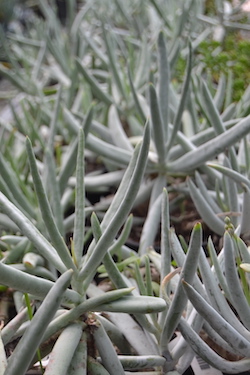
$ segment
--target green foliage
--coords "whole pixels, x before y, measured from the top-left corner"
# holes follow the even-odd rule
[[[224,74],[228,79],[231,74],[232,78],[232,101],[237,102],[239,101],[247,88],[249,84],[250,76],[250,41],[247,39],[242,39],[234,32],[227,35],[223,43],[213,40],[202,41],[195,52],[196,58],[196,62],[199,61],[204,65],[203,72],[204,76],[208,76],[216,87],[218,84],[221,74]],[[175,76],[174,80],[180,81],[182,79],[186,64],[186,58],[180,57],[177,62],[175,70]]]
[[[232,101],[239,101],[247,87],[250,79],[250,41],[239,39],[235,33],[229,33],[226,37],[222,44],[215,41],[203,41],[197,50],[200,61],[204,63],[206,67],[210,72],[215,83],[218,82],[221,73],[223,73],[228,77],[229,71],[233,76]]]

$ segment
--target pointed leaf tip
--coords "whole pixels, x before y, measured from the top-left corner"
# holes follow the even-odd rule
[[[201,222],[197,222],[196,224],[195,222],[194,229],[195,230],[201,230],[202,229],[202,225]]]

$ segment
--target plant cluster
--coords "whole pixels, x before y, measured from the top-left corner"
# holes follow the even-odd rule
[[[196,50],[201,51],[207,39],[219,25],[226,30],[232,24],[237,28],[242,27],[218,6],[218,17],[210,20],[201,1],[126,1],[81,1],[70,0],[66,2],[67,19],[60,23],[54,2],[38,1],[43,18],[32,11],[23,26],[15,23],[10,32],[1,34],[1,42],[8,65],[0,64],[0,74],[14,85],[15,89],[7,93],[11,98],[8,108],[0,113],[0,220],[1,240],[0,282],[2,286],[1,308],[3,319],[0,343],[0,375],[22,375],[38,361],[45,375],[120,374],[184,374],[196,356],[224,373],[237,373],[250,370],[249,271],[250,257],[246,240],[250,230],[250,213],[249,86],[241,95],[240,100],[234,101],[232,75],[220,74],[215,82],[204,67],[209,62],[196,57]],[[211,236],[204,247],[202,224],[195,223],[189,241],[176,235],[171,225],[173,213],[187,200],[192,200],[202,222],[223,240],[222,246],[214,243]],[[187,61],[183,77],[176,77],[176,64],[182,57]],[[161,247],[158,253],[154,248],[156,237]],[[240,8],[235,7],[232,12],[236,15]],[[46,366],[43,360],[48,354],[49,358]],[[139,231],[135,241],[133,231]],[[5,296],[11,298],[7,304]]]
[[[236,36],[234,32],[228,34],[224,41],[223,46],[220,41],[212,40],[202,41],[196,51],[196,59],[200,59],[201,63],[203,63],[206,72],[209,77],[214,83],[218,83],[220,77],[223,73],[228,79],[232,80],[232,101],[239,101],[248,86],[249,78],[249,57],[250,43],[248,39],[242,39]],[[176,69],[176,74],[182,76],[184,71],[186,62],[184,58],[180,56]]]

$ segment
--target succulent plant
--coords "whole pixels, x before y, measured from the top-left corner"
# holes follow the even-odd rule
[[[12,71],[2,67],[0,71],[25,93],[13,107],[13,113],[18,129],[18,137],[27,136],[37,144],[43,154],[47,136],[52,140],[51,132],[61,139],[62,143],[69,144],[76,136],[83,121],[86,140],[86,148],[91,162],[101,162],[98,174],[86,176],[86,192],[109,192],[111,187],[118,186],[131,157],[135,143],[142,138],[146,119],[150,116],[151,137],[150,148],[145,177],[134,206],[150,200],[150,208],[170,178],[192,174],[196,170],[215,181],[219,175],[205,165],[245,136],[249,131],[249,117],[245,117],[249,110],[249,89],[238,104],[232,103],[228,91],[230,84],[222,75],[216,91],[200,77],[200,65],[196,65],[193,50],[212,30],[194,21],[193,13],[201,14],[204,10],[197,0],[180,8],[179,2],[172,2],[168,13],[164,12],[164,4],[152,1],[147,6],[140,2],[125,9],[118,0],[112,5],[107,5],[110,16],[99,20],[92,16],[100,4],[96,2],[85,4],[76,16],[71,18],[63,29],[51,7],[40,3],[46,22],[37,20],[37,30],[31,29],[26,30],[32,37],[24,38],[16,34],[10,35],[14,54]],[[68,182],[74,188],[76,178],[72,177],[68,181],[66,175],[70,174],[70,162],[76,158],[76,143],[71,142],[68,161],[60,173],[60,188],[63,193]],[[175,62],[180,54],[188,60],[184,84],[172,83],[175,72]],[[155,17],[159,25],[150,41],[139,37],[136,44],[134,38],[143,27],[155,25]],[[110,202],[110,196],[94,209],[102,216]],[[185,196],[187,192],[184,184],[172,184],[169,189],[180,192]],[[143,238],[144,245],[140,244],[142,254],[151,243]],[[129,20],[130,24],[125,33],[118,27]],[[189,29],[192,40],[188,48],[186,34]],[[143,16],[135,22],[133,17],[140,11]],[[74,2],[71,3],[69,14],[74,15]],[[220,114],[223,101],[227,105]],[[112,20],[111,15],[117,11],[118,15]],[[58,154],[64,154],[59,144]],[[182,14],[178,16],[178,9],[182,9]],[[175,21],[179,17],[179,29]],[[42,129],[46,131],[46,137],[41,133]],[[116,27],[110,28],[114,21]],[[20,63],[23,67],[20,75]]]
[[[126,237],[123,232],[116,240],[117,233],[125,221],[124,233],[131,224],[131,219],[125,220],[138,190],[145,166],[149,143],[149,130],[146,126],[144,140],[141,146],[137,146],[124,178],[108,211],[100,224],[96,216],[92,215],[92,228],[94,239],[86,254],[82,255],[84,243],[84,224],[85,220],[84,209],[84,147],[83,130],[79,135],[76,174],[77,178],[76,189],[74,230],[70,251],[64,240],[52,213],[45,190],[43,186],[29,138],[26,142],[29,161],[31,172],[44,226],[46,227],[46,237],[37,229],[29,218],[2,193],[0,197],[1,201],[1,211],[19,227],[22,237],[17,239],[19,243],[28,248],[27,242],[32,244],[35,254],[28,252],[23,259],[23,268],[10,264],[6,264],[4,257],[1,266],[1,283],[22,292],[31,295],[37,310],[32,320],[24,323],[24,316],[23,311],[17,312],[14,323],[10,322],[2,330],[2,341],[4,345],[14,339],[21,338],[13,353],[5,364],[5,374],[24,373],[30,364],[40,343],[47,340],[55,335],[59,336],[54,347],[46,372],[55,371],[61,374],[61,365],[66,373],[72,360],[73,355],[82,337],[83,342],[86,334],[85,329],[89,325],[98,349],[108,371],[123,371],[114,349],[96,313],[98,311],[133,313],[154,331],[153,325],[142,314],[165,310],[165,302],[160,298],[149,296],[135,296],[131,294],[134,288],[126,285],[110,255],[108,249],[116,247],[120,248]],[[104,263],[114,278],[115,285],[118,289],[103,293],[98,287],[90,286],[100,264],[105,257]],[[40,254],[50,267],[47,271],[40,263],[31,261]],[[16,245],[6,240],[11,252],[18,251]],[[64,361],[62,361],[62,347],[66,337],[66,344]],[[80,368],[87,370],[85,361]],[[83,350],[82,341],[78,350]],[[109,363],[114,356],[114,365]],[[77,364],[74,359],[72,366]],[[57,277],[58,272],[63,276]],[[1,241],[6,241],[4,236]],[[71,283],[71,289],[67,288]],[[4,363],[4,351],[2,360]],[[127,179],[130,174],[131,180]]]
[[[217,345],[235,356],[234,361],[223,358],[215,352],[203,342],[199,336],[194,334],[186,324],[180,324],[179,328],[183,336],[195,351],[199,355],[208,363],[226,373],[239,373],[249,370],[249,356],[248,352],[249,340],[248,320],[249,300],[249,280],[240,268],[240,264],[244,258],[244,262],[248,262],[249,254],[247,247],[235,230],[229,219],[227,219],[226,231],[224,237],[224,246],[217,258],[212,242],[210,240],[208,246],[213,263],[212,270],[210,267],[203,252],[201,252],[199,262],[199,268],[206,293],[197,285],[192,286],[184,280],[183,283],[184,290],[195,309],[204,319],[203,328]]]
[[[123,372],[121,364],[127,369],[150,368],[169,374],[183,374],[192,361],[195,353],[211,365],[226,373],[236,373],[249,369],[248,351],[249,341],[247,299],[249,295],[248,279],[243,272],[238,280],[236,263],[250,263],[248,250],[228,219],[224,241],[224,248],[218,257],[211,239],[208,244],[213,267],[208,264],[202,245],[202,229],[199,223],[195,225],[187,252],[184,251],[174,231],[169,227],[168,198],[166,189],[162,194],[162,222],[161,255],[149,249],[148,255],[140,256],[124,245],[131,225],[131,217],[127,221],[122,232],[116,240],[115,235],[128,212],[139,185],[140,177],[149,143],[148,127],[141,148],[137,146],[125,176],[106,215],[100,225],[96,215],[92,214],[91,221],[94,239],[86,254],[82,256],[83,240],[83,137],[80,131],[78,154],[75,228],[70,251],[63,240],[48,208],[47,198],[39,177],[29,139],[27,145],[32,174],[43,219],[51,240],[52,244],[39,232],[28,218],[1,193],[1,209],[21,230],[24,239],[3,237],[2,241],[9,245],[12,252],[17,250],[16,241],[23,242],[29,240],[53,269],[47,271],[40,265],[32,264],[33,254],[27,253],[22,268],[6,263],[4,257],[1,263],[0,283],[29,295],[36,310],[33,319],[29,322],[20,293],[14,300],[19,313],[2,329],[2,343],[6,345],[16,339],[22,337],[7,362],[2,350],[2,362],[7,366],[4,374],[24,373],[34,356],[39,344],[42,357],[51,350],[49,337],[54,345],[45,373],[73,373],[80,366],[81,370],[89,368],[104,366],[109,373]],[[227,361],[214,352],[199,336],[201,329],[215,342],[224,349],[245,359]],[[115,289],[105,293],[91,282],[98,269],[101,262]],[[160,273],[160,298],[153,297],[154,292],[149,262]],[[115,255],[127,261],[123,274],[111,256]],[[86,345],[88,336],[101,358],[96,362],[92,344]],[[171,255],[180,268],[173,270],[171,264]],[[122,355],[117,355],[107,333]],[[140,272],[141,266],[145,267],[145,282]],[[172,339],[177,329],[182,335]],[[63,275],[57,279],[54,268]],[[241,319],[233,313],[232,305]],[[133,176],[128,181],[127,176],[132,172]],[[202,278],[198,277],[197,265]],[[71,281],[71,289],[66,288]],[[133,253],[134,260],[129,259]]]
[[[4,375],[22,374],[36,361],[51,353],[45,374],[111,373],[152,373],[183,374],[196,355],[221,371],[236,373],[249,368],[248,285],[248,276],[242,271],[250,262],[246,244],[237,236],[249,233],[248,136],[250,125],[248,88],[239,103],[232,102],[230,77],[221,76],[217,87],[205,76],[199,77],[204,68],[194,57],[197,45],[212,33],[212,27],[202,24],[204,10],[200,1],[183,2],[169,1],[167,13],[164,1],[132,2],[125,8],[121,1],[88,1],[75,13],[76,1],[68,1],[68,17],[64,26],[58,20],[52,6],[41,0],[40,5],[45,20],[33,16],[22,35],[15,31],[1,38],[12,69],[0,66],[0,73],[11,81],[21,92],[11,102],[11,113],[7,110],[1,118],[0,189],[0,212],[1,242],[0,283],[13,293],[15,316],[2,328],[0,358]],[[224,217],[232,213],[224,238],[224,250],[217,256],[212,239],[207,240],[213,267],[208,264],[202,248],[202,229],[199,223],[194,226],[189,245],[180,243],[170,225],[172,207],[190,195],[203,221],[215,232],[222,236],[225,228]],[[200,337],[201,331],[224,349],[243,358],[230,363],[214,352]],[[128,240],[134,222],[141,226],[137,252],[133,250]],[[187,61],[184,79],[174,79],[177,59],[181,54]],[[147,212],[143,218],[128,216],[140,206],[147,206]],[[160,255],[152,249],[161,224]],[[178,194],[177,199],[169,202],[166,187],[170,193]],[[105,278],[104,287],[108,290],[104,293],[100,279]],[[91,194],[98,194],[97,203],[91,198]],[[238,279],[234,256],[240,269]],[[157,273],[157,281],[153,280],[152,270]],[[5,349],[11,352],[7,359]],[[194,175],[197,186],[191,181]],[[241,320],[233,313],[234,308]]]

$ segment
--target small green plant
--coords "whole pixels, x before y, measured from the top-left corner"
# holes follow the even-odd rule
[[[219,78],[222,73],[228,77],[232,74],[232,101],[239,101],[248,86],[249,78],[249,48],[250,44],[248,40],[238,40],[235,33],[227,36],[222,45],[221,43],[215,41],[207,42],[202,42],[197,50],[197,54],[199,55],[201,60],[205,65],[206,69],[208,69],[214,81],[218,83]]]

